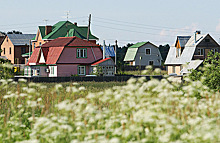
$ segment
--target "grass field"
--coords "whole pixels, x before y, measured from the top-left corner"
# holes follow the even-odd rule
[[[178,143],[187,142],[202,142],[211,143],[220,141],[220,94],[210,90],[199,81],[193,81],[187,80],[184,85],[174,80],[164,79],[160,81],[153,79],[147,82],[143,77],[137,80],[131,78],[127,83],[109,82],[103,82],[99,83],[93,82],[69,83],[28,83],[24,80],[19,80],[19,82],[15,82],[11,80],[0,80],[0,102],[0,142],[35,143],[41,142],[44,143],[76,143],[80,142],[85,143],[95,143],[99,142],[108,143],[113,143],[166,142]]]

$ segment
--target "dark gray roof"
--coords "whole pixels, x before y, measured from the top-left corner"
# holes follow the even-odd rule
[[[1,32],[0,32],[0,36],[6,36]]]
[[[35,37],[35,34],[7,34],[7,35],[13,44],[14,45],[29,45],[31,39]]]
[[[184,47],[188,41],[191,37],[192,36],[177,36],[178,41],[179,40],[181,48],[182,47]]]

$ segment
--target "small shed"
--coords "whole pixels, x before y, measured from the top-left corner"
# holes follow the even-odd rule
[[[115,71],[115,66],[114,61],[110,58],[106,58],[101,60],[97,62],[95,62],[95,63],[91,65],[91,71],[94,75],[95,74],[106,76],[114,76],[115,74],[114,75]]]

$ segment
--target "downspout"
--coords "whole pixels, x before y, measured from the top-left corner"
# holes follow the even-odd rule
[[[92,53],[95,59],[95,62],[97,60],[92,47],[91,46]]]

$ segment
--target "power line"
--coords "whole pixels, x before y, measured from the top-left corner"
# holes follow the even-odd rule
[[[156,35],[165,36],[172,37],[174,36],[168,35],[162,35],[154,33],[143,32],[130,30],[118,28],[116,28],[105,26],[94,24],[92,25],[97,26],[99,26],[100,27],[112,29],[124,31],[129,32],[138,33],[150,35]]]
[[[116,20],[105,18],[98,17],[94,16],[95,18],[100,19],[107,21],[108,21],[108,23],[112,23],[112,20],[114,22],[120,23],[124,23],[134,25],[135,25],[135,27],[139,27],[141,26],[146,27],[154,27],[150,29],[155,29],[156,31],[156,29],[160,30],[159,29],[163,30],[167,30],[170,29],[168,30],[183,31],[189,31],[187,29],[177,28],[162,26],[147,25],[138,23],[128,22],[117,20]],[[214,35],[220,35],[220,33],[216,33],[216,31],[212,31],[203,29],[203,31],[213,32],[211,33]],[[136,26],[138,25],[140,25],[140,26]],[[109,22],[110,20],[111,22]],[[122,24],[124,25],[126,24]],[[188,33],[190,32],[186,32]]]

